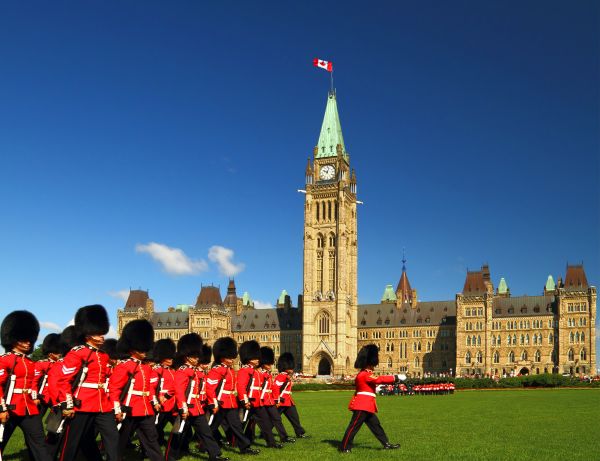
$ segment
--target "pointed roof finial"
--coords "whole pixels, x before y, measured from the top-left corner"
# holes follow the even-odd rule
[[[402,264],[403,262],[402,271],[405,272],[406,270],[406,265],[405,267],[406,262],[405,253],[405,249],[403,246],[403,253]]]
[[[315,158],[337,157],[338,153],[338,145],[340,147],[342,154],[345,158],[348,156],[345,146],[337,106],[336,96],[335,92],[329,92],[323,121],[319,137],[316,148]]]

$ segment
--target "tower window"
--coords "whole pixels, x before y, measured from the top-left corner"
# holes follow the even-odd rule
[[[319,314],[317,319],[318,327],[318,334],[321,335],[325,335],[330,333],[330,317],[328,313],[323,311]]]

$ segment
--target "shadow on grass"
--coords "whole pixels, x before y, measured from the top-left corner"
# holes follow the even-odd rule
[[[325,439],[320,441],[323,443],[327,443],[332,447],[338,450],[340,449],[341,445],[341,440]],[[364,445],[360,443],[353,443],[351,448],[357,448],[371,450],[380,450],[380,448],[371,446]]]
[[[29,456],[28,451],[27,449],[23,449],[23,450],[9,454],[3,454],[2,456],[2,460],[5,461],[20,461],[32,459]]]

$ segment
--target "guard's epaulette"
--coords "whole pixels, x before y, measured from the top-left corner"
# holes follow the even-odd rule
[[[5,357],[10,355],[12,353],[10,352],[6,352],[2,354],[0,354],[0,357]]]
[[[179,370],[184,370],[188,368],[188,365],[184,365],[186,364],[182,365],[179,367]]]
[[[79,345],[74,347],[70,350],[73,351],[78,351],[85,348],[87,346],[83,345]]]

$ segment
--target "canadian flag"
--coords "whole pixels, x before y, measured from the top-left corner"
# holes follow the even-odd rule
[[[321,68],[327,70],[328,72],[332,72],[332,62],[330,61],[321,60],[317,58],[316,57],[313,61],[313,66]]]

